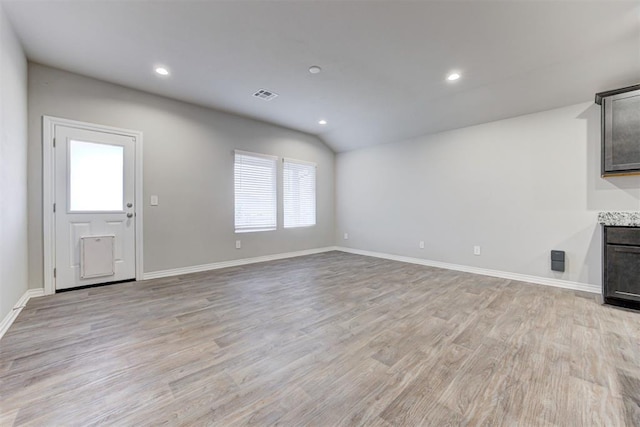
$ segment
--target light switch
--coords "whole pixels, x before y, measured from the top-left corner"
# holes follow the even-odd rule
[[[150,205],[153,206],[158,206],[158,196],[156,195],[151,195],[150,198]]]

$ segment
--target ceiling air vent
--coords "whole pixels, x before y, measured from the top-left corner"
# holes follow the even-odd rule
[[[262,99],[266,101],[270,101],[278,96],[279,95],[275,93],[267,90],[261,89],[252,95],[255,97]]]

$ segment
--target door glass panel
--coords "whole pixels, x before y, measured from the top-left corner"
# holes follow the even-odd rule
[[[123,171],[124,147],[120,146],[72,140],[69,143],[69,211],[123,211],[124,204],[123,199]]]

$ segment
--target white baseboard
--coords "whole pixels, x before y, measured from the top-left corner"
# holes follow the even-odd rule
[[[335,250],[350,253],[439,268],[513,280],[599,294],[601,290],[599,286],[595,285],[563,280],[481,268],[410,257],[363,250],[336,246],[326,247],[264,256],[226,261],[215,263],[167,270],[145,273],[144,280],[167,277],[205,271],[269,261],[284,259],[327,252]],[[0,339],[6,333],[21,311],[26,305],[30,298],[44,296],[44,289],[39,289],[28,289],[17,302],[11,310],[0,323]]]
[[[380,258],[409,263],[458,271],[513,280],[562,288],[600,294],[601,292],[600,286],[558,279],[541,277],[509,272],[481,268],[416,258],[369,251],[342,247],[337,247],[336,250],[344,252]]]
[[[39,297],[44,295],[44,291],[43,287],[38,289],[28,289],[20,298],[13,308],[4,318],[0,323],[0,340],[8,330],[15,320],[21,311],[26,305],[30,298]]]
[[[337,250],[336,246],[305,250],[264,256],[226,261],[208,264],[158,271],[143,274],[143,279],[146,280],[180,275],[219,269],[269,261],[277,260],[296,257],[315,254]]]
[[[143,279],[147,280],[213,270],[250,264],[321,253],[335,250],[350,253],[421,265],[458,271],[531,283],[598,294],[602,292],[599,286],[595,285],[557,279],[522,274],[455,264],[390,254],[336,246],[328,247],[271,255],[227,261],[202,265],[179,268],[145,273]]]

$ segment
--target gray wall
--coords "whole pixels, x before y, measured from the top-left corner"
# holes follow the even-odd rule
[[[29,247],[30,287],[41,287],[43,279],[42,264],[42,183],[41,116],[47,115],[138,130],[144,132],[144,271],[148,272],[199,265],[228,260],[330,246],[334,244],[334,153],[316,137],[265,123],[153,95],[36,64],[29,64]],[[317,227],[283,230],[281,216],[278,231],[234,234],[233,157],[234,148],[316,162],[318,166],[317,185]],[[159,207],[149,206],[149,195],[159,195]],[[235,249],[235,239],[242,239],[242,250]]]
[[[27,61],[20,45],[8,21],[0,3],[0,321],[4,318],[27,289],[28,277],[27,250]]]
[[[336,206],[337,218],[336,241],[341,246],[503,271],[596,284],[601,284],[601,229],[595,222],[599,210],[640,210],[640,176],[631,176],[602,179],[600,175],[600,108],[590,101],[577,105],[422,137],[412,140],[339,154],[336,159]],[[566,250],[568,258],[567,271],[561,274],[550,271],[548,252],[552,249]],[[482,256],[473,256],[473,245],[481,245]],[[425,240],[425,249],[418,249],[419,240]],[[349,232],[349,240],[342,240],[345,232]]]
[[[145,272],[149,272],[229,260],[334,245],[348,247],[530,275],[563,279],[598,285],[601,281],[601,237],[595,214],[601,210],[640,210],[640,176],[601,179],[599,172],[600,128],[599,108],[591,102],[341,154],[335,156],[318,138],[264,123],[171,100],[35,64],[29,64],[29,247],[30,287],[42,287],[41,190],[41,118],[43,114],[141,130],[145,136],[144,164],[145,208]],[[232,149],[236,148],[318,162],[318,226],[313,228],[237,235],[233,232]],[[558,274],[549,270],[549,250],[567,250],[567,272]],[[334,229],[334,157],[336,164],[336,225]],[[148,206],[150,194],[160,195],[160,207]],[[473,256],[473,245],[482,246],[482,256]],[[244,247],[237,251],[233,244],[240,237]],[[420,239],[426,242],[425,250],[417,248]],[[342,240],[342,233],[349,232],[350,240]]]

